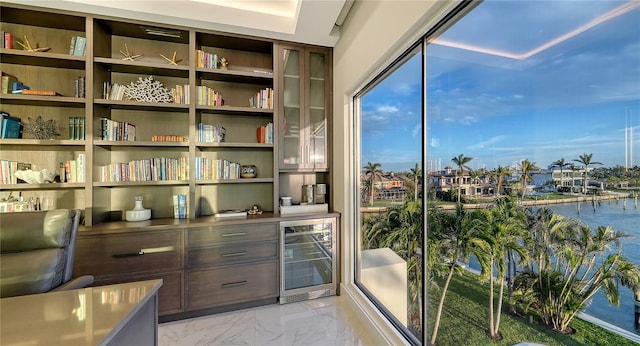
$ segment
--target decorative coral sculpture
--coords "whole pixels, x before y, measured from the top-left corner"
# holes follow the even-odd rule
[[[140,77],[137,82],[130,83],[125,90],[125,94],[129,99],[144,102],[152,102],[169,103],[173,102],[173,98],[171,92],[164,87],[161,82],[155,80],[154,81],[152,75],[144,79]]]
[[[37,139],[52,139],[57,136],[61,136],[53,119],[47,120],[43,120],[42,116],[38,116],[35,120],[29,117],[29,122],[24,125],[24,132],[30,137]]]

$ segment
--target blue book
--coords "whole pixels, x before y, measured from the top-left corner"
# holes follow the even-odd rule
[[[84,56],[85,54],[86,43],[86,39],[85,37],[77,36],[75,42],[74,50],[73,55],[78,56]]]
[[[2,120],[2,138],[9,139],[14,139],[21,138],[22,130],[23,126],[20,119],[18,118],[6,116]]]

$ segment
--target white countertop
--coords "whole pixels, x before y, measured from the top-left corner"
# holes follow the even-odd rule
[[[121,284],[86,288],[82,289],[14,297],[0,299],[0,345],[97,345],[110,338],[121,329],[138,310],[144,304],[155,295],[162,284],[162,280],[150,280]]]

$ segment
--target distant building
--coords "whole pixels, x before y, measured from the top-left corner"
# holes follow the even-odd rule
[[[459,174],[459,171],[450,166],[446,166],[443,170],[430,172],[428,186],[435,191],[449,192],[454,193],[460,186],[460,192],[461,196],[475,197],[484,196],[490,196],[494,194],[495,188],[493,184],[489,182],[489,176],[485,174],[478,175],[477,179],[473,179],[469,170],[462,170],[462,175]]]

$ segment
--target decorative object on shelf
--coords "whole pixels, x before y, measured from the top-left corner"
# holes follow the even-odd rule
[[[126,211],[126,221],[142,221],[150,219],[151,215],[151,209],[145,209],[142,204],[143,196],[140,195],[135,197],[135,204],[134,209]]]
[[[24,125],[24,132],[30,136],[36,139],[52,139],[55,137],[60,136],[58,129],[53,119],[43,120],[42,116],[38,116],[35,120],[29,117],[29,122]]]
[[[241,177],[244,178],[255,178],[257,175],[257,169],[255,165],[242,165],[241,170]]]
[[[256,204],[251,207],[251,209],[249,209],[247,213],[250,215],[258,215],[263,213],[263,210]]]
[[[22,180],[29,184],[41,184],[54,182],[56,174],[46,169],[39,171],[34,171],[30,169],[26,170],[19,170],[14,173],[17,178]]]
[[[229,63],[227,59],[223,57],[222,57],[220,61],[220,68],[227,71]]]
[[[176,67],[178,63],[182,61],[182,59],[177,59],[177,54],[175,50],[171,59],[167,57],[162,54],[159,55],[166,60],[171,65],[175,65]]]
[[[143,56],[143,54],[138,54],[134,55],[133,52],[129,52],[127,44],[125,42],[125,51],[120,50],[120,53],[125,57],[121,59],[123,60],[130,61],[134,61],[135,59]]]
[[[170,91],[169,91],[157,80],[153,81],[153,75],[146,78],[139,77],[138,81],[130,83],[126,88],[124,92],[126,96],[130,99],[143,102],[150,102],[169,103],[173,102],[173,98]]]
[[[21,42],[16,40],[15,42],[23,48],[24,50],[32,52],[45,52],[51,49],[48,47],[44,47],[40,48],[36,47],[32,47],[26,35],[24,35],[24,43]]]

